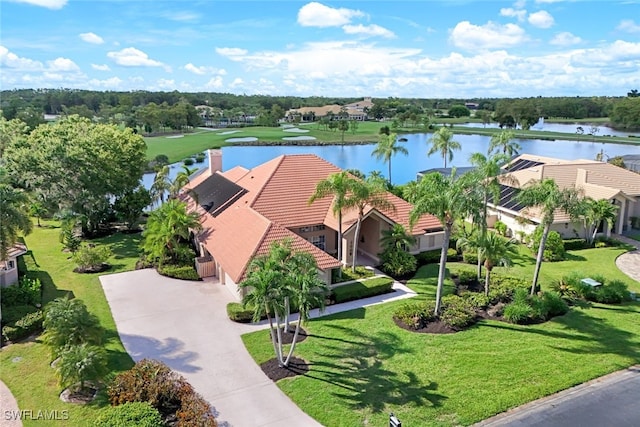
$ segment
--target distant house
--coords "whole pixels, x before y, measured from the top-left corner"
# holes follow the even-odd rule
[[[344,105],[332,104],[319,107],[303,107],[295,109],[291,109],[286,112],[285,120],[291,122],[297,117],[302,122],[311,122],[330,115],[336,116],[340,115],[343,110],[348,116],[348,120],[365,121],[368,117],[367,112],[372,108],[373,104],[371,97],[367,97],[360,101]]]
[[[541,223],[540,211],[535,207],[527,208],[518,203],[517,196],[521,188],[530,182],[549,178],[554,180],[560,188],[574,187],[582,191],[584,195],[597,200],[604,199],[618,206],[618,215],[613,228],[614,232],[621,233],[628,229],[631,216],[640,216],[640,175],[607,163],[590,160],[566,160],[523,154],[513,159],[503,167],[504,173],[517,181],[510,183],[505,179],[502,180],[499,203],[489,205],[489,223],[491,227],[498,219],[506,224],[511,234],[516,235],[520,231],[529,234]],[[582,221],[572,222],[568,214],[559,210],[555,214],[552,230],[558,231],[564,238],[582,237],[584,232]],[[610,230],[602,230],[606,235],[610,235]]]
[[[446,176],[450,176],[454,169],[456,176],[464,175],[466,173],[472,171],[476,169],[475,167],[458,167],[456,168],[433,168],[418,172],[417,175],[417,180],[419,180],[425,175],[435,172],[439,173]]]
[[[5,260],[0,261],[0,286],[3,287],[10,286],[18,281],[17,257],[24,255],[27,251],[26,244],[18,242],[9,248],[7,256]]]
[[[637,173],[640,173],[640,155],[623,155],[621,157],[627,169]]]
[[[238,285],[246,276],[248,264],[254,256],[267,253],[272,242],[290,238],[294,249],[310,252],[316,260],[322,280],[330,284],[332,270],[352,261],[357,214],[355,210],[344,211],[342,221],[343,237],[340,243],[337,236],[338,222],[332,211],[333,198],[329,196],[308,204],[318,182],[341,169],[315,155],[281,155],[250,170],[239,166],[223,172],[221,150],[209,150],[210,166],[192,179],[181,196],[189,205],[189,209],[200,213],[203,230],[197,237],[201,263],[207,263],[208,275],[216,276],[238,298],[242,297]],[[384,211],[366,208],[357,252],[378,262],[382,232],[399,222],[409,231],[409,213],[412,207],[409,203],[387,192],[386,199],[396,207],[395,211]],[[413,253],[440,248],[443,234],[439,221],[434,216],[424,215],[415,223],[412,234],[417,238],[417,243],[409,250]],[[342,245],[342,260],[336,259],[338,245]]]
[[[466,102],[464,105],[470,110],[477,110],[479,108],[479,104],[478,103]]]

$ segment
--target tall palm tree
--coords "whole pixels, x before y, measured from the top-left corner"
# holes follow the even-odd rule
[[[361,225],[364,218],[364,210],[369,205],[372,209],[383,210],[388,210],[395,211],[395,207],[386,197],[386,193],[385,189],[376,178],[366,180],[355,180],[346,203],[346,208],[353,208],[357,209],[358,213],[354,238],[354,243],[352,261],[352,271],[355,273],[359,238],[360,238]]]
[[[408,234],[403,225],[395,223],[392,228],[382,231],[382,234],[380,242],[384,250],[405,250],[415,244],[416,240],[414,236]]]
[[[0,183],[0,260],[6,259],[9,249],[16,243],[19,233],[27,234],[31,232],[32,228],[32,223],[29,216],[29,199],[26,194],[5,183]]]
[[[444,235],[441,252],[436,299],[435,315],[438,315],[440,311],[442,292],[446,268],[447,252],[452,231],[455,221],[463,218],[471,213],[480,209],[480,201],[473,197],[469,197],[475,184],[472,175],[468,174],[456,177],[454,169],[449,177],[436,172],[425,175],[418,183],[414,194],[406,194],[407,198],[414,206],[410,213],[410,222],[412,226],[423,214],[431,214],[438,218],[444,231]]]
[[[491,273],[494,267],[500,265],[507,266],[511,266],[511,259],[515,254],[513,242],[504,238],[493,232],[488,232],[483,235],[476,233],[470,238],[462,238],[456,243],[461,247],[467,247],[477,249],[479,258],[485,267],[485,295],[489,296],[490,284],[490,279]]]
[[[312,204],[317,200],[329,196],[333,196],[332,212],[337,219],[338,225],[338,239],[337,256],[339,261],[343,263],[342,254],[342,214],[345,209],[348,195],[356,180],[345,171],[341,171],[330,175],[325,179],[317,183],[314,194],[308,199],[308,204]]]
[[[429,156],[435,153],[439,153],[443,159],[445,169],[447,166],[447,157],[451,162],[453,159],[453,151],[462,149],[460,143],[454,140],[453,139],[453,134],[450,130],[443,126],[438,129],[432,136],[429,141],[431,143],[431,147],[427,154]]]
[[[397,139],[397,134],[392,133],[389,135],[381,134],[378,142],[372,153],[378,160],[384,160],[388,165],[388,180],[390,184],[392,182],[391,169],[391,159],[398,153],[408,155],[408,151],[405,147],[401,145]]]
[[[595,200],[591,198],[585,198],[586,210],[583,212],[585,219],[588,224],[588,227],[592,228],[593,230],[588,239],[588,243],[592,246],[594,242],[601,222],[605,222],[610,229],[617,216],[618,206],[611,204],[608,200],[604,199]]]
[[[508,130],[504,130],[492,136],[490,142],[488,149],[489,154],[495,150],[500,151],[509,158],[513,157],[513,156],[518,154],[522,147],[515,141],[513,141],[514,136],[514,132]]]
[[[573,220],[579,215],[580,199],[580,193],[574,188],[560,189],[555,181],[549,178],[541,180],[532,180],[523,188],[517,196],[517,200],[523,205],[527,207],[536,207],[540,210],[541,220],[541,225],[543,230],[537,256],[531,290],[531,294],[534,294],[537,284],[544,253],[546,241],[555,217],[556,210],[560,209],[569,214]]]
[[[197,168],[190,168],[184,164],[181,171],[176,175],[173,181],[170,181],[168,190],[170,199],[171,198],[177,197],[179,192],[184,186],[190,182],[190,176],[198,170]],[[193,198],[193,194],[191,194]]]
[[[165,198],[165,194],[169,192],[171,188],[171,182],[169,177],[170,169],[169,165],[165,165],[157,171],[153,182],[150,188],[152,195],[152,200],[154,204],[160,204],[164,203]]]

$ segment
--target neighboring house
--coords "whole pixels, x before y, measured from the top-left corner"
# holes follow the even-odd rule
[[[7,259],[0,261],[0,286],[5,287],[13,284],[18,281],[17,257],[24,255],[27,251],[26,244],[18,242],[8,249]]]
[[[426,170],[417,172],[417,180],[419,180],[425,175],[436,172],[441,174],[445,176],[450,176],[454,168],[455,170],[455,176],[458,177],[472,171],[476,169],[476,167],[473,166],[469,167],[445,168],[433,168]]]
[[[201,271],[207,270],[230,288],[237,298],[242,297],[237,286],[245,277],[249,263],[254,256],[267,253],[272,242],[290,238],[295,249],[308,251],[315,257],[322,280],[329,284],[331,280],[331,271],[352,260],[357,211],[350,210],[343,213],[343,240],[338,243],[337,234],[338,223],[332,212],[332,196],[322,198],[309,205],[308,200],[314,192],[318,182],[341,169],[314,155],[281,155],[250,170],[239,166],[222,173],[222,153],[218,150],[209,150],[210,167],[194,177],[180,196],[189,203],[189,208],[200,213],[203,229],[197,237],[201,256],[199,262],[208,266],[199,266]],[[377,261],[381,249],[380,240],[383,230],[389,229],[397,222],[409,229],[409,213],[413,206],[388,192],[386,198],[396,207],[396,211],[380,211],[369,208],[365,210],[358,247],[358,252]],[[440,248],[443,235],[441,226],[435,217],[425,215],[416,222],[412,232],[418,239],[416,245],[409,250],[413,253]],[[342,244],[343,260],[336,259],[338,244]]]
[[[287,110],[285,118],[288,121],[293,121],[295,117],[299,117],[301,122],[311,122],[326,116],[331,115],[337,116],[344,110],[347,114],[349,120],[363,121],[367,120],[368,116],[367,113],[372,107],[374,105],[370,97],[367,97],[360,101],[344,105],[344,106],[335,104],[318,107],[304,107]]]
[[[500,200],[497,206],[490,204],[489,222],[491,226],[498,220],[504,222],[512,235],[516,236],[518,232],[531,233],[541,221],[538,208],[526,208],[518,203],[517,196],[519,189],[533,180],[554,179],[560,188],[576,187],[584,195],[597,200],[604,199],[618,206],[618,215],[613,227],[614,233],[621,233],[628,229],[631,217],[640,215],[640,175],[604,162],[589,160],[577,160],[571,161],[524,154],[511,160],[503,169],[505,174],[515,178],[516,182],[509,183],[503,178],[501,187]],[[582,221],[572,222],[565,211],[556,211],[552,229],[559,232],[564,238],[584,237],[584,227]],[[603,231],[608,237],[611,230],[607,229]]]
[[[621,157],[627,169],[637,173],[640,173],[640,155],[623,155]],[[611,160],[610,158],[609,161]]]

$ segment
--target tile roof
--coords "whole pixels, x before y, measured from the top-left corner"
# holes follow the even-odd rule
[[[180,197],[189,202],[189,209],[200,212],[203,231],[199,238],[207,249],[236,283],[243,279],[248,263],[257,254],[266,253],[273,241],[291,237],[294,248],[307,251],[313,254],[321,269],[338,267],[340,262],[288,229],[294,227],[324,224],[337,231],[337,222],[331,210],[333,197],[329,196],[315,201],[311,206],[307,201],[314,192],[318,182],[341,169],[315,155],[303,154],[299,155],[282,155],[251,169],[236,167],[225,172],[218,172],[214,175],[247,190],[227,208],[214,217],[197,204],[184,191]],[[413,206],[388,192],[386,198],[397,207],[395,211],[381,212],[384,216],[409,228],[409,212]],[[441,228],[437,218],[425,214],[414,226],[415,234],[422,234],[426,231]],[[189,189],[205,188],[211,173],[206,171],[196,177],[195,181],[188,184]],[[344,213],[343,224],[344,232],[356,221],[357,212],[349,211]],[[372,210],[368,207],[365,214]]]

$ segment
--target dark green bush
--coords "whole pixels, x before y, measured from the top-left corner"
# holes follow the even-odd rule
[[[613,280],[595,289],[593,298],[596,302],[608,304],[617,304],[631,299],[630,297],[627,285],[623,282],[619,280]]]
[[[439,263],[441,254],[441,249],[434,249],[436,250],[425,251],[418,254],[416,256],[417,261],[420,266],[432,263]]]
[[[484,309],[489,305],[490,301],[490,297],[485,295],[484,293],[478,292],[474,292],[466,291],[468,292],[463,292],[460,296],[467,301],[476,309]]]
[[[30,305],[26,305],[6,306],[3,305],[1,309],[2,311],[2,325],[8,325],[13,324],[17,321],[22,318],[26,315],[37,311],[38,309],[34,306]]]
[[[527,323],[531,317],[533,313],[531,306],[526,302],[513,302],[508,304],[504,307],[503,316],[508,322],[518,324]]]
[[[163,265],[158,268],[158,273],[164,276],[185,280],[193,280],[191,281],[201,280],[194,266],[190,265],[183,266],[167,265]]]
[[[549,308],[546,303],[542,296],[534,295],[529,297],[528,302],[532,310],[530,320],[536,322],[541,322],[547,320],[549,316]]]
[[[584,249],[588,247],[586,240],[581,238],[576,238],[574,239],[569,239],[563,240],[564,247],[565,251],[574,250],[580,250]]]
[[[549,318],[566,314],[568,312],[569,308],[567,304],[560,294],[553,292],[543,292],[542,296],[544,303],[547,307],[548,311],[548,318]]]
[[[107,246],[103,245],[94,245],[84,244],[79,247],[73,255],[73,261],[78,265],[78,271],[82,272],[96,270],[100,270],[103,264],[111,257],[112,253],[111,249]]]
[[[42,329],[43,315],[42,311],[38,310],[38,311],[27,314],[18,320],[11,326],[4,326],[2,329],[3,339],[11,341],[15,341],[26,337]]]
[[[391,292],[393,283],[393,279],[385,277],[380,277],[378,278],[374,278],[336,287],[332,289],[333,298],[336,303],[340,303],[364,298],[386,293]]]
[[[494,227],[497,233],[502,236],[506,236],[507,229],[507,225],[504,222],[500,221],[496,221],[494,225]]]
[[[476,251],[467,251],[463,252],[462,257],[464,262],[470,264],[477,265],[478,259],[478,255]]]
[[[94,427],[128,427],[132,426],[141,427],[162,427],[165,425],[159,412],[147,402],[128,402],[121,405],[109,407],[99,412],[100,414],[93,424]]]
[[[191,166],[195,163],[193,158],[187,158],[183,160],[183,164],[186,166]]]
[[[404,324],[415,329],[421,329],[430,321],[434,319],[434,309],[433,304],[429,304],[424,302],[414,302],[405,304],[397,308],[394,313],[393,317]]]
[[[528,290],[530,286],[528,281],[524,278],[509,276],[505,276],[496,274],[492,276],[491,286],[489,294],[490,301],[494,304],[500,302],[507,303],[511,301],[516,290],[519,289]]]
[[[233,302],[227,304],[227,313],[230,320],[237,322],[244,323],[248,323],[252,322],[253,318],[253,314],[254,310],[250,308],[243,308],[242,304]]]
[[[23,276],[16,284],[3,288],[0,294],[1,304],[6,307],[21,305],[34,305],[41,302],[41,284],[39,279],[35,278],[31,278]]]
[[[468,285],[477,281],[477,273],[473,271],[469,270],[460,270],[458,273],[458,280],[460,285]]]
[[[195,162],[198,163],[203,163],[206,157],[204,153],[197,153],[195,157]]]
[[[457,330],[461,329],[474,323],[476,318],[476,314],[475,309],[469,301],[456,295],[448,295],[442,298],[442,307],[440,315],[440,320],[448,326]]]
[[[544,261],[554,262],[563,260],[565,257],[565,252],[563,240],[559,233],[555,231],[550,231],[545,244],[545,250],[543,254]],[[535,230],[531,237],[532,251],[537,254],[542,236],[543,230],[539,225]]]
[[[412,274],[417,270],[417,262],[415,257],[402,249],[394,248],[390,250],[387,250],[380,254],[380,258],[381,264],[380,269],[386,274],[396,277],[400,277]]]

